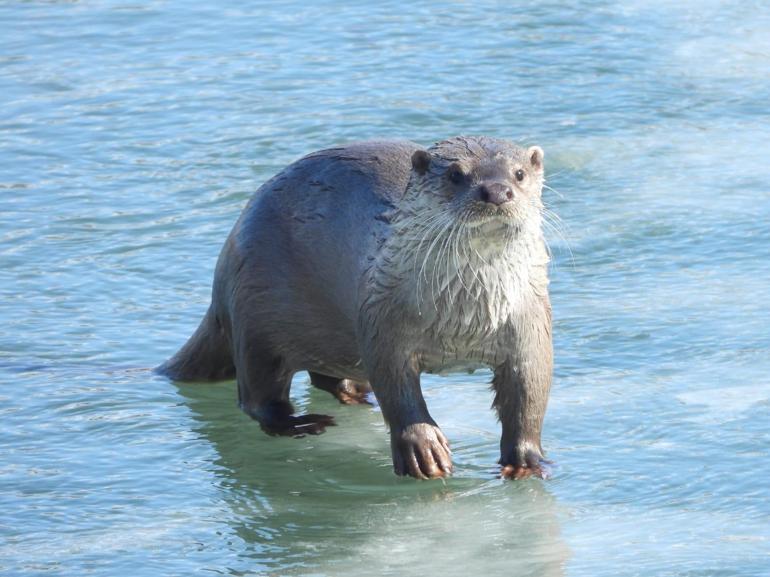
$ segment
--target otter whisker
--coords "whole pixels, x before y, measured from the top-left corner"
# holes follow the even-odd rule
[[[419,244],[415,256],[415,265],[424,242],[428,235],[433,233],[434,231],[438,231],[432,241],[429,245],[424,257],[419,273],[417,275],[417,290],[418,312],[422,299],[422,279],[428,280],[424,273],[432,251],[439,241],[444,231],[451,222],[451,214],[445,211],[436,216],[433,221],[433,225],[429,227]]]
[[[543,220],[543,225],[546,230],[552,232],[555,236],[560,238],[565,244],[567,251],[569,254],[571,263],[574,268],[575,265],[574,260],[574,256],[567,240],[563,236],[558,228],[546,220]],[[543,234],[543,239],[547,247],[548,247],[549,255],[552,259],[552,253],[546,236]]]
[[[488,269],[490,265],[478,251],[472,243],[472,238],[474,231],[470,229],[469,233],[469,240],[468,244],[475,254],[477,259],[483,263],[483,267]],[[489,287],[487,283],[487,278],[485,274],[479,275],[475,270],[474,272],[481,285],[484,294],[489,294]]]
[[[430,259],[431,254],[435,247],[440,247],[439,243],[442,239],[443,235],[451,224],[452,220],[451,214],[446,213],[444,219],[439,219],[432,230],[438,230],[438,232],[433,239],[428,248],[425,254],[420,271],[418,275],[418,279],[423,278],[423,273],[426,272],[426,267]],[[432,279],[435,275],[436,263],[433,263],[433,273],[431,277]],[[431,292],[434,293],[433,282],[431,279]],[[427,273],[424,278],[428,280]]]
[[[445,212],[440,213],[432,216],[417,230],[417,234],[423,231],[425,232],[421,237],[417,247],[414,252],[415,257],[417,258],[421,252],[424,243],[429,236],[443,226],[451,216]],[[415,236],[410,238],[406,240],[415,240]],[[416,258],[415,259],[415,266],[416,264]]]
[[[464,290],[468,295],[470,292],[464,281],[464,267],[461,266],[461,260],[459,256],[459,248],[458,246],[463,225],[462,220],[458,219],[458,221],[455,225],[452,235],[453,241],[452,245],[454,262],[456,273]]]
[[[554,261],[553,252],[547,238],[545,235],[542,235],[543,242],[545,247],[549,262],[554,263],[554,268],[556,268],[555,259]],[[546,224],[544,220],[544,224]]]
[[[552,219],[556,223],[561,224],[559,225],[565,226],[563,221],[555,212],[551,210],[549,206],[543,205],[541,212],[548,214]]]
[[[569,169],[564,168],[564,169],[553,172],[548,172],[546,179],[550,179],[561,175],[565,173]]]
[[[467,225],[467,211],[462,216],[460,222],[460,226],[465,235],[465,241],[461,246],[466,247],[465,256],[465,260],[468,264],[468,266],[476,282],[484,289],[486,289],[484,282],[480,277],[474,265],[476,264],[469,251],[468,248],[473,248],[471,243],[472,241],[471,231]]]
[[[562,240],[567,249],[573,267],[575,266],[574,259],[574,254],[571,248],[570,244],[565,235],[563,222],[551,211],[547,209],[543,209],[542,214],[542,221],[544,226]],[[551,221],[555,219],[555,223]]]
[[[450,267],[449,259],[445,259],[451,238],[451,233],[453,229],[453,222],[447,225],[442,233],[447,233],[440,247],[434,266],[434,277],[435,283],[432,287],[434,304],[437,307],[436,299],[437,293],[441,291],[442,285],[449,289]],[[440,272],[439,265],[445,261],[445,267],[446,277],[443,283],[440,277]],[[447,290],[447,295],[450,308],[454,303],[451,291]],[[436,284],[439,290],[436,292]]]
[[[445,258],[447,275],[445,282],[449,295],[450,305],[453,301],[453,295],[451,291],[451,278],[456,275],[466,293],[468,289],[463,277],[463,268],[462,263],[459,258],[458,243],[460,238],[461,226],[460,217],[455,215],[455,220],[449,235],[445,252],[443,258]],[[453,263],[455,270],[452,276],[450,269]]]
[[[478,251],[475,247],[472,247],[476,255],[486,267],[490,266],[488,262],[484,258]]]
[[[553,193],[559,198],[563,200],[565,196],[561,192],[551,186],[547,184],[547,180],[545,178],[542,182],[542,188],[548,190]],[[565,171],[561,171],[551,175],[549,175],[549,179],[559,175]]]

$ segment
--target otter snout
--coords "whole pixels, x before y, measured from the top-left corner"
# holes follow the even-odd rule
[[[512,188],[504,183],[495,182],[491,183],[480,184],[475,190],[475,196],[477,200],[499,206],[514,199],[514,193]]]

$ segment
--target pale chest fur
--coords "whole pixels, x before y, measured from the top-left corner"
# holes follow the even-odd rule
[[[387,287],[389,301],[399,303],[401,319],[415,330],[410,331],[425,371],[441,373],[471,370],[485,366],[494,366],[509,355],[517,325],[528,322],[527,316],[547,289],[546,270],[548,259],[539,236],[494,241],[484,234],[466,234],[462,239],[450,240],[438,249],[425,243],[414,245],[409,237],[393,237],[385,248],[384,260],[375,272],[379,278],[375,286]]]

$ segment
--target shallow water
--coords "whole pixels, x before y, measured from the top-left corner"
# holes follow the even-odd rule
[[[770,484],[767,479],[770,432],[770,163],[770,12],[764,2],[664,2],[414,3],[239,3],[225,7],[177,2],[94,2],[13,2],[0,4],[0,403],[0,567],[2,575],[308,575],[757,576],[770,574]],[[184,343],[207,306],[214,263],[222,242],[252,190],[288,162],[310,151],[340,142],[377,137],[408,138],[424,144],[459,133],[490,134],[544,146],[550,185],[545,201],[564,220],[560,232],[550,231],[556,374],[542,442],[557,465],[553,479],[504,482],[495,478],[499,427],[491,410],[487,373],[423,379],[429,407],[453,444],[456,474],[446,482],[417,482],[392,476],[385,427],[377,410],[341,406],[298,376],[292,393],[299,407],[336,415],[339,425],[324,435],[296,440],[270,438],[236,408],[234,384],[177,385],[148,372]]]

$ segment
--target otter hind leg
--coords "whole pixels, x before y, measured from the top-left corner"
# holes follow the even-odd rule
[[[360,404],[372,404],[372,390],[369,382],[358,382],[348,379],[342,379],[321,374],[314,372],[309,372],[312,385],[330,393],[343,404],[353,405]]]
[[[177,381],[214,381],[231,379],[235,377],[235,367],[229,341],[211,309],[210,308],[196,331],[176,354],[156,369],[157,372]]]
[[[241,407],[253,418],[259,422],[263,431],[272,436],[280,436],[303,437],[307,435],[318,435],[325,432],[326,427],[336,425],[332,416],[320,414],[293,415],[294,407],[289,401],[277,400],[262,403],[259,407],[247,406],[242,403]]]
[[[260,345],[258,340],[236,335],[235,349],[236,353],[235,358],[238,387],[239,405],[247,414],[259,422],[262,429],[270,435],[300,437],[310,434],[315,435],[323,433],[326,427],[335,425],[333,417],[321,414],[296,415],[292,404],[289,399],[289,394],[294,370],[286,366],[281,357],[265,353],[270,349]]]

